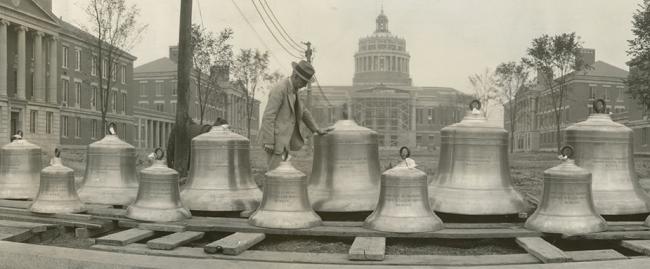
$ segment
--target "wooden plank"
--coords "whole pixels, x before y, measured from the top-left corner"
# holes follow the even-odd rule
[[[155,231],[168,232],[184,232],[186,229],[184,225],[173,224],[163,223],[139,223],[137,228]]]
[[[0,213],[5,214],[23,215],[30,216],[44,217],[49,218],[53,218],[69,220],[83,221],[87,221],[92,219],[92,215],[78,214],[71,214],[73,213],[65,214],[50,214],[36,213],[32,212],[27,209],[15,208],[8,208],[0,207]]]
[[[545,263],[555,263],[566,262],[571,261],[571,257],[567,256],[563,251],[552,245],[543,239],[539,237],[520,237],[515,240],[517,244],[523,248],[529,253],[534,256],[538,258]]]
[[[200,239],[204,236],[204,232],[184,231],[186,232],[180,232],[172,234],[166,236],[151,240],[147,242],[147,246],[152,249],[166,250],[170,250],[189,242]]]
[[[129,219],[118,220],[118,226],[122,228],[137,228],[139,224],[137,221]]]
[[[18,208],[27,209],[30,207],[33,202],[33,201],[12,200],[8,200],[0,199],[0,207]]]
[[[12,241],[17,242],[22,242],[27,240],[33,236],[35,234],[30,231],[30,229],[23,228],[9,227],[0,227],[0,240]]]
[[[625,240],[621,242],[621,246],[628,249],[641,253],[645,255],[650,256],[650,240]]]
[[[650,231],[607,231],[603,232],[581,235],[571,236],[566,237],[564,235],[563,238],[571,240],[629,240],[633,240],[650,239]]]
[[[116,220],[126,219],[126,210],[124,209],[106,208],[100,207],[96,207],[98,208],[88,208],[87,213],[91,215],[96,218],[100,218]]]
[[[565,252],[573,261],[578,262],[594,261],[609,260],[623,259],[627,259],[626,256],[612,249],[605,249],[603,250],[596,250],[574,251],[567,251]]]
[[[204,250],[206,253],[213,254],[220,252],[226,255],[238,255],[254,245],[260,242],[265,238],[265,234],[259,233],[240,233],[238,232],[218,240],[209,244],[204,247]]]
[[[133,229],[127,230],[120,232],[112,234],[96,239],[96,243],[99,244],[111,245],[122,246],[139,241],[145,239],[154,235],[154,232],[149,230],[144,230],[135,228]]]
[[[100,229],[107,225],[105,221],[96,220],[88,221],[79,221],[62,219],[54,218],[43,217],[23,215],[5,214],[0,214],[0,219],[20,221],[24,221],[42,223],[56,224],[64,226],[78,227],[94,229]]]
[[[58,225],[29,222],[16,221],[8,220],[0,220],[0,226],[5,227],[26,228],[35,233],[43,232],[52,227],[56,227]]]
[[[385,256],[385,249],[386,239],[383,237],[356,237],[352,245],[349,250],[348,257],[351,260],[367,260],[380,261],[384,260]]]

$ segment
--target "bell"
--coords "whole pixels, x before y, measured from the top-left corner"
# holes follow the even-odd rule
[[[286,161],[286,153],[284,161],[280,162],[279,166],[265,174],[265,181],[263,187],[263,199],[258,209],[249,217],[249,224],[260,227],[271,228],[291,229],[310,228],[321,224],[321,219],[313,210],[309,202],[307,188],[306,175],[294,168],[290,162]]]
[[[82,184],[78,191],[81,200],[87,203],[91,203],[115,205],[128,205],[132,203],[136,197],[138,188],[138,182],[136,176],[136,166],[135,148],[129,144],[119,139],[115,132],[115,128],[113,123],[111,123],[108,134],[101,140],[88,145],[86,170]]]
[[[4,146],[0,150],[0,199],[34,199],[39,190],[41,163],[41,148],[27,141],[22,139],[22,131],[18,131],[12,142]]]
[[[566,143],[574,147],[576,152],[575,161],[577,165],[588,170],[592,173],[592,189],[596,210],[603,215],[621,215],[645,213],[650,212],[650,198],[641,187],[638,181],[634,170],[632,137],[633,133],[632,129],[611,120],[610,116],[604,112],[606,107],[604,100],[600,99],[593,102],[593,106],[596,113],[591,115],[584,121],[573,124],[565,129]]]
[[[163,160],[164,154],[160,148],[156,148],[156,159],[153,165],[140,171],[140,178],[137,197],[134,203],[127,208],[126,216],[136,220],[158,222],[162,222],[177,221],[191,217],[190,211],[181,204],[178,172],[168,167]]]
[[[191,154],[189,177],[185,187],[181,193],[183,204],[192,210],[215,211],[248,211],[256,209],[263,195],[251,176],[250,153],[250,143],[248,139],[229,130],[225,124],[221,126],[213,126],[210,131],[193,138],[191,144]]]
[[[314,156],[309,188],[309,194],[314,210],[318,211],[339,212],[370,211],[375,209],[379,196],[380,169],[377,136],[376,132],[358,125],[352,120],[339,120],[334,125],[334,130],[325,135],[314,137]]]
[[[462,121],[443,128],[440,132],[441,139],[440,160],[437,174],[430,184],[429,189],[430,202],[435,211],[457,214],[472,215],[493,215],[516,214],[525,210],[524,198],[513,188],[509,168],[507,150],[508,132],[502,128],[489,123],[479,110],[481,105],[478,100],[474,100],[470,105],[472,112],[464,117]]]
[[[409,158],[410,152],[406,154],[402,154],[403,162],[384,172],[381,177],[381,184],[379,200],[376,208],[372,214],[365,219],[364,226],[366,228],[388,232],[406,233],[423,232],[430,232],[442,229],[443,225],[442,221],[435,215],[430,206],[428,196],[427,174],[423,172],[415,167],[415,162]],[[399,151],[410,151],[405,146]]]
[[[571,235],[584,234],[603,231],[607,229],[607,223],[597,212],[593,203],[592,190],[592,176],[590,172],[576,165],[574,161],[570,159],[573,154],[573,149],[569,146],[565,146],[562,150],[562,155],[563,162],[559,165],[544,171],[544,182],[543,197],[537,209],[531,217],[529,217],[525,224],[525,228],[548,233],[559,233],[570,236]]]
[[[77,193],[74,183],[74,170],[63,165],[60,156],[60,152],[57,148],[55,151],[55,157],[51,159],[49,166],[40,171],[40,186],[38,194],[34,202],[30,207],[30,211],[38,213],[57,213],[61,214],[66,213],[78,213],[83,212],[87,209],[81,201]]]

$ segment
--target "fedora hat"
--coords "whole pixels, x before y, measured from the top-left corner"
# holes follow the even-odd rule
[[[300,78],[307,82],[311,81],[315,72],[315,71],[312,65],[308,62],[304,60],[299,61],[301,62],[295,63],[297,62],[292,62],[292,66],[294,71]]]

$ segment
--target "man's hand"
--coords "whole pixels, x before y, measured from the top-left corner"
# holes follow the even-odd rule
[[[321,129],[323,128],[317,130],[317,134],[320,135],[324,135],[334,130],[334,128],[335,127],[332,126],[328,127],[324,129]]]
[[[273,153],[274,151],[274,145],[272,144],[264,144],[264,151],[268,153]]]

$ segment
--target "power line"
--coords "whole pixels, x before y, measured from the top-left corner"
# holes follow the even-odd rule
[[[255,8],[257,12],[263,23],[272,36],[275,40],[282,48],[286,53],[297,59],[301,59],[302,57],[297,56],[290,51],[280,42],[267,23],[262,14],[255,3],[255,0],[251,0],[251,2]]]
[[[284,28],[277,18],[268,4],[267,0],[261,1],[263,0],[258,0],[258,1],[262,7],[262,8],[267,16],[270,20],[275,28],[283,39],[293,48],[300,53],[304,53],[304,49],[301,48],[300,45],[291,38],[284,29]],[[269,11],[270,13],[272,15],[269,15]]]
[[[204,27],[204,23],[203,19],[201,6],[200,4],[200,0],[197,0],[198,10],[199,8],[199,13],[201,21],[201,26]]]
[[[287,68],[282,64],[283,62],[279,60],[275,54],[271,52],[268,45],[267,45],[261,37],[261,35],[257,32],[253,26],[248,20],[234,0],[231,0],[231,1],[238,11],[241,16],[248,25],[253,31],[256,35],[258,39],[266,49],[277,62],[282,68]]]
[[[314,79],[319,90],[321,94],[327,103],[328,105],[328,107],[332,107],[332,105],[331,103],[322,89],[316,76],[314,74]]]

